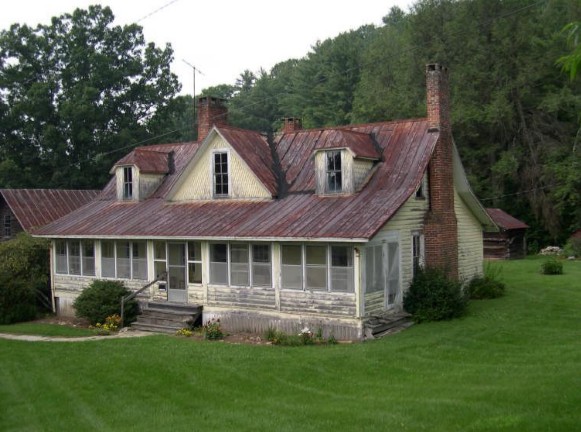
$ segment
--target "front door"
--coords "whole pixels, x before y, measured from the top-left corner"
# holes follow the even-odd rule
[[[168,243],[168,301],[173,302],[186,303],[187,301],[186,266],[185,243]]]

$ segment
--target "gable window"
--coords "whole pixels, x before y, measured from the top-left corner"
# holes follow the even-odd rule
[[[86,240],[84,241],[72,241],[58,240],[55,245],[55,270],[57,274],[63,274],[89,276],[95,276],[95,265],[94,242]]]
[[[342,292],[353,292],[354,288],[353,257],[353,248],[349,246],[333,245],[282,245],[281,268],[282,288],[289,289]]]
[[[8,214],[4,216],[3,227],[3,236],[7,238],[11,237],[12,235],[12,218],[10,214]]]
[[[418,270],[423,267],[424,263],[424,240],[422,234],[417,232],[412,234],[412,253],[413,275],[417,274]]]
[[[247,287],[272,287],[272,274],[271,249],[269,244],[225,243],[216,243],[210,245],[210,283],[221,285],[225,285]]]
[[[130,242],[128,241],[103,241],[101,244],[101,276],[110,278],[129,279],[147,280],[148,271],[147,264],[146,241],[140,241]]]
[[[336,193],[342,191],[342,179],[341,156],[341,151],[328,151],[325,153],[326,159],[326,193]]]
[[[228,162],[228,152],[217,152],[213,154],[213,182],[214,196],[219,197],[227,197],[229,194]]]
[[[129,200],[133,198],[133,174],[132,167],[123,167],[123,199]]]

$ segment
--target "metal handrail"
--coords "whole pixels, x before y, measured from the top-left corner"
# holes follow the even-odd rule
[[[154,280],[150,282],[138,290],[127,295],[121,298],[121,313],[120,315],[121,321],[120,325],[122,329],[124,326],[124,311],[126,303],[134,298],[146,289],[150,287],[154,284],[160,281],[166,281],[167,272],[163,272]]]

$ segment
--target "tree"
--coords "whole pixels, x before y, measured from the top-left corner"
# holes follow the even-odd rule
[[[567,38],[572,48],[572,52],[569,54],[558,59],[558,63],[562,66],[563,71],[568,72],[572,81],[576,77],[581,67],[581,21],[568,23],[562,30],[567,33]]]
[[[72,13],[53,18],[50,25],[39,25],[35,28],[17,24],[0,33],[0,159],[9,162],[0,168],[0,185],[35,187],[98,187],[108,179],[108,171],[115,160],[123,155],[117,152],[148,137],[146,125],[158,110],[166,106],[179,89],[177,78],[169,69],[173,51],[169,45],[161,49],[152,44],[146,45],[139,25],[113,26],[114,15],[108,7],[90,6],[87,10],[77,9]],[[8,177],[15,167],[19,171],[18,181]]]

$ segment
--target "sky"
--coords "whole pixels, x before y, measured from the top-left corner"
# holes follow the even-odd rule
[[[238,76],[245,70],[256,72],[263,68],[267,71],[277,63],[292,58],[303,58],[318,40],[324,40],[366,24],[380,25],[382,16],[386,16],[392,6],[398,6],[406,12],[414,0],[293,0],[289,2],[260,0],[101,0],[100,4],[111,8],[115,17],[115,25],[122,25],[137,22],[142,26],[146,41],[162,47],[169,42],[175,52],[172,70],[178,77],[182,87],[181,94],[193,94],[193,66],[201,72],[196,74],[196,94],[206,87],[222,84],[234,84]],[[27,24],[33,27],[40,23],[49,24],[51,18],[96,4],[96,0],[19,0],[3,3],[0,15],[0,29],[4,30],[14,23]]]

